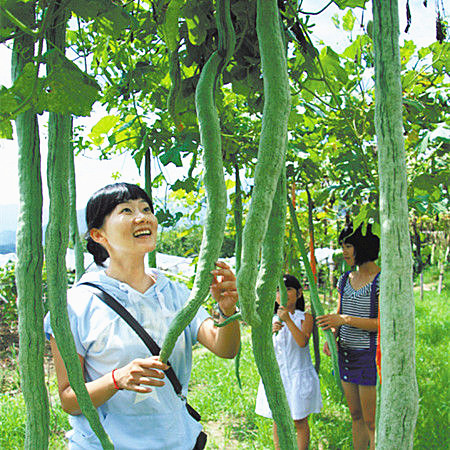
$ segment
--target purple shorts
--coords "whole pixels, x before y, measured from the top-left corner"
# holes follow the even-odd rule
[[[353,349],[340,347],[338,353],[340,377],[343,381],[360,385],[368,385],[372,386],[376,385],[377,378],[377,374],[375,358],[375,352],[368,349]]]

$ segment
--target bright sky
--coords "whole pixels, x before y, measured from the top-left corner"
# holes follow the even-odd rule
[[[92,193],[106,184],[113,182],[112,174],[119,172],[122,176],[119,181],[135,182],[142,181],[135,164],[130,156],[120,156],[108,161],[82,156],[76,158],[77,188],[77,209],[83,208]],[[412,24],[407,36],[403,31],[406,25],[405,0],[399,0],[399,6],[401,39],[411,39],[420,47],[426,46],[435,41],[435,21],[436,15],[433,2],[429,1],[428,9],[423,6],[423,0],[410,0],[410,5],[412,13]],[[17,141],[0,140],[0,204],[17,204],[19,200],[17,165]],[[314,29],[314,36],[339,51],[345,48],[348,44],[332,23],[331,17],[338,12],[343,15],[336,6],[333,5],[320,15],[320,20]],[[11,87],[10,71],[10,50],[4,45],[0,45],[0,60],[2,64],[0,68],[0,84]],[[41,140],[42,174],[44,182],[44,208],[46,208],[47,198],[45,172],[47,152],[46,126],[45,117],[40,117]],[[88,134],[90,129],[102,116],[101,108],[95,107],[93,113],[90,118],[79,118],[75,124],[87,124],[86,131]],[[326,4],[329,0],[304,0],[302,10],[310,12],[316,11]],[[371,11],[364,11],[364,25],[371,18]],[[361,19],[362,10],[358,9],[356,13],[357,21]],[[169,172],[176,174],[172,164]],[[356,22],[355,31],[360,27]],[[175,177],[172,182],[176,181]]]

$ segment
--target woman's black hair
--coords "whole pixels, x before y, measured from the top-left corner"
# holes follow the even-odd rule
[[[86,209],[86,217],[87,231],[85,237],[87,241],[87,249],[94,257],[95,264],[103,266],[104,262],[109,256],[106,250],[103,246],[92,239],[89,233],[92,228],[101,228],[104,223],[106,217],[121,203],[131,200],[144,199],[149,205],[153,213],[154,211],[152,201],[144,190],[135,184],[125,183],[122,182],[108,185],[95,192],[88,202]]]
[[[298,296],[298,291],[303,288],[302,287],[298,279],[294,276],[289,274],[285,274],[283,277],[284,283],[286,287],[286,288],[291,287],[296,289]],[[298,297],[297,298],[295,308],[296,309],[303,311],[305,310],[305,302],[304,298],[303,293]],[[276,314],[279,306],[275,301],[274,314]]]
[[[349,222],[345,227],[340,234],[338,240],[340,245],[347,243],[353,245],[354,251],[355,265],[359,266],[366,262],[374,261],[379,257],[380,242],[379,237],[372,233],[372,229],[371,224],[368,224],[365,235],[362,234],[362,224],[355,230],[353,230],[353,225]]]

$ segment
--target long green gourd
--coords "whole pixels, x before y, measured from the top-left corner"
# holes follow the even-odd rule
[[[176,316],[171,324],[166,337],[161,348],[160,357],[161,361],[166,362],[172,351],[179,336],[192,320],[203,302],[208,295],[212,277],[211,273],[219,256],[222,244],[226,221],[226,212],[227,198],[223,167],[220,128],[219,120],[214,99],[215,86],[219,70],[226,64],[219,51],[215,51],[204,66],[197,86],[195,98],[201,141],[203,147],[204,183],[207,195],[207,214],[194,284],[189,298],[185,306]],[[218,0],[216,19],[220,37],[223,32],[234,34],[234,30],[231,22],[229,0]],[[226,17],[219,17],[219,7]],[[232,42],[233,39],[227,38],[226,43]],[[226,55],[234,52],[227,50]],[[219,49],[223,55],[223,49]]]
[[[75,173],[74,150],[72,144],[69,153],[69,188],[70,210],[70,236],[73,246],[75,258],[75,264],[76,280],[79,280],[85,271],[84,262],[84,255],[83,248],[80,237],[78,224],[76,204],[76,180]],[[71,121],[71,135],[73,135],[73,121]]]
[[[258,271],[258,265],[262,243],[267,229],[268,218],[285,154],[280,149],[284,149],[287,133],[287,125],[291,101],[286,59],[278,13],[277,1],[273,0],[258,0],[257,5],[257,32],[259,44],[264,85],[264,104],[262,125],[258,153],[258,161],[256,166],[252,199],[243,234],[243,243],[241,267],[237,279],[237,283],[243,319],[252,326],[257,326],[262,322],[257,312],[255,288]]]
[[[68,241],[69,215],[69,194],[68,190],[70,142],[71,134],[71,116],[50,112],[49,119],[47,174],[50,204],[49,211],[49,221],[46,231],[46,241],[45,252],[48,280],[48,300],[52,327],[58,347],[65,364],[70,384],[75,393],[82,412],[88,420],[91,427],[98,437],[104,449],[110,449],[114,448],[100,422],[97,412],[92,403],[86,388],[82,370],[71,331],[68,315],[66,297],[67,283],[65,258]],[[65,26],[67,18],[64,10],[54,16],[52,26],[48,34],[48,40],[55,46],[61,49],[65,48]]]
[[[262,247],[262,258],[258,278],[257,297],[258,301],[257,305],[258,313],[262,323],[258,326],[252,326],[251,331],[253,351],[257,367],[263,383],[270,408],[277,427],[280,446],[283,450],[297,449],[296,437],[288,403],[275,354],[272,339],[272,320],[276,288],[279,283],[283,262],[283,250],[286,210],[284,198],[286,194],[285,187],[285,170],[283,169],[280,177],[270,213],[269,224]]]
[[[18,115],[15,122],[18,141],[18,162],[20,205],[20,212],[17,227],[17,262],[15,272],[18,300],[19,332],[19,365],[22,391],[27,409],[24,449],[48,449],[49,418],[47,394],[44,375],[44,335],[43,324],[44,310],[42,302],[42,270],[43,260],[42,237],[42,186],[40,166],[40,148],[37,116],[32,110]],[[22,33],[15,37],[11,64],[13,82],[19,77],[26,63],[32,61],[34,50],[34,41],[31,36]],[[24,6],[24,14],[28,13],[31,19],[34,20],[34,6],[30,4]]]
[[[287,195],[287,202],[289,207],[290,215],[294,229],[295,234],[297,238],[298,245],[303,261],[310,288],[310,299],[315,311],[317,315],[323,315],[324,311],[319,299],[316,282],[315,281],[309,261],[304,241],[302,237],[292,202]],[[334,335],[331,330],[324,330],[325,335],[331,354],[334,376],[337,386],[343,394],[343,389],[339,373],[338,357]]]

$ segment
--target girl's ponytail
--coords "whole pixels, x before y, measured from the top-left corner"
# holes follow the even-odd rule
[[[100,244],[96,243],[89,235],[86,237],[87,243],[87,250],[92,254],[94,258],[94,262],[99,266],[104,266],[105,259],[106,260],[109,256],[109,255],[105,248]]]

